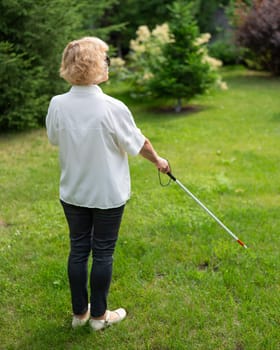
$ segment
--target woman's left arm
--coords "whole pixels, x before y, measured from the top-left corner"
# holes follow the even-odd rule
[[[150,141],[146,137],[146,139],[142,148],[139,153],[142,156],[153,163],[154,163],[157,168],[160,172],[165,173],[170,172],[170,168],[167,160],[159,156],[153,147]]]

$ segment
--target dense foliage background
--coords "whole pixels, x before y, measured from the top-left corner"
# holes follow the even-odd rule
[[[71,0],[39,0],[35,2],[31,0],[0,0],[0,131],[24,129],[43,125],[49,98],[67,88],[58,75],[61,53],[68,41],[84,35],[99,36],[110,44],[115,55],[125,59],[130,52],[130,41],[135,38],[137,27],[144,25],[151,29],[157,25],[173,21],[169,6],[175,2],[171,0],[152,0],[144,3],[137,0],[102,0],[98,1],[82,0],[78,2]],[[280,0],[212,0],[206,1],[195,0],[191,1],[181,1],[186,5],[192,4],[192,16],[198,27],[197,35],[208,31],[212,36],[208,46],[210,54],[228,64],[243,63],[255,68],[268,70],[276,75],[280,74],[279,64],[280,36]],[[180,38],[180,46],[184,48],[184,40],[188,41],[188,38]],[[160,90],[157,83],[153,88]],[[161,83],[166,85],[161,76]],[[170,81],[170,74],[166,80]]]
[[[111,28],[103,28],[99,22],[106,8],[112,5],[116,0],[101,1],[97,4],[87,0],[82,0],[78,2],[71,0],[52,0],[48,1],[42,0],[35,1],[29,0],[19,0],[9,1],[1,0],[0,5],[1,20],[0,25],[0,97],[0,130],[13,129],[22,129],[36,126],[43,123],[49,98],[61,90],[63,82],[58,76],[58,72],[61,53],[67,42],[75,37],[83,35],[101,35],[105,38]]]

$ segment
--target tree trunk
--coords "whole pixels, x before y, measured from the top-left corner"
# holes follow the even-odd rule
[[[176,113],[180,113],[182,110],[182,103],[181,98],[178,98],[177,101],[177,105],[175,107],[175,111]]]

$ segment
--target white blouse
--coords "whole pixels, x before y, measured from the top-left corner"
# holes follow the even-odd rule
[[[127,153],[134,156],[139,153],[145,142],[145,137],[137,127],[129,110],[122,102],[103,93],[100,87],[96,85],[89,86],[74,86],[65,94],[54,96],[50,103],[46,120],[47,134],[51,143],[59,146],[59,156],[61,172],[60,181],[60,199],[67,203],[79,206],[105,209],[118,207],[124,204],[130,198],[130,177]]]

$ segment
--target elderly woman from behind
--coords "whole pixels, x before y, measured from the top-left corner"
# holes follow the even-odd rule
[[[68,261],[68,273],[71,295],[73,315],[72,328],[85,325],[88,321],[93,330],[100,330],[126,318],[126,311],[122,308],[111,311],[107,310],[107,299],[112,277],[113,255],[118,236],[119,229],[125,205],[130,196],[130,178],[128,160],[128,154],[135,156],[139,154],[150,161],[163,173],[170,171],[168,162],[157,154],[151,143],[137,127],[131,113],[125,104],[103,93],[98,85],[108,80],[109,68],[108,45],[97,37],[86,37],[69,43],[64,50],[59,75],[72,85],[68,92],[55,96],[51,99],[46,120],[48,138],[53,145],[57,145],[59,149],[60,173],[60,186],[59,191],[60,199],[70,231],[70,251]],[[92,251],[92,265],[90,273],[90,297],[88,291],[88,261]]]

